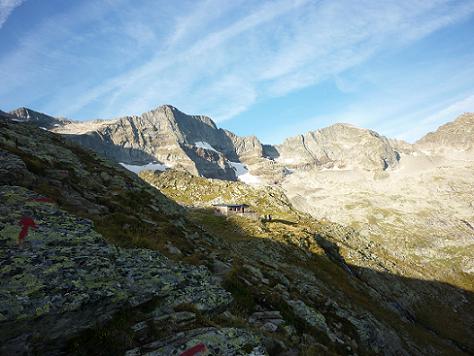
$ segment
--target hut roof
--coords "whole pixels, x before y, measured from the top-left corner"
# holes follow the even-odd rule
[[[241,207],[249,207],[249,205],[245,204],[226,204],[220,203],[222,204],[213,204],[213,206],[218,207],[236,207],[234,208]]]

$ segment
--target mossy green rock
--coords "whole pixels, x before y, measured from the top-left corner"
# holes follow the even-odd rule
[[[229,293],[213,284],[208,270],[203,267],[192,267],[173,262],[156,251],[141,249],[121,249],[110,245],[95,231],[91,221],[73,216],[63,211],[37,194],[22,187],[0,186],[0,315],[1,354],[35,347],[34,340],[64,340],[80,331],[93,325],[98,321],[107,319],[125,305],[138,305],[159,296],[165,304],[174,305],[185,303],[193,304],[201,311],[220,310],[232,301]],[[37,226],[29,229],[28,234],[21,243],[18,238],[21,227],[19,223],[22,217],[31,217]],[[18,336],[22,339],[22,347],[18,342]],[[30,327],[24,327],[27,321]]]

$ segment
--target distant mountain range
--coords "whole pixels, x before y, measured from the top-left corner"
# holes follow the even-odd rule
[[[430,133],[422,138],[414,145],[398,140],[389,139],[371,130],[364,129],[345,124],[336,124],[332,126],[289,138],[279,145],[263,145],[256,136],[240,137],[227,130],[219,128],[209,117],[198,115],[188,115],[169,105],[165,105],[139,116],[130,116],[109,120],[77,121],[54,117],[25,108],[20,108],[9,113],[18,120],[31,123],[48,130],[65,135],[70,139],[107,157],[124,164],[141,166],[155,161],[165,166],[180,168],[196,175],[212,178],[235,180],[244,172],[255,177],[253,181],[271,183],[281,180],[292,171],[311,168],[332,169],[358,168],[370,171],[381,171],[395,169],[399,164],[401,154],[418,152],[426,154],[439,154],[440,150],[469,152],[474,151],[473,114],[464,114],[454,122],[444,125],[434,133]]]

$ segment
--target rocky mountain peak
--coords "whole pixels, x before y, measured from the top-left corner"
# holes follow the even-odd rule
[[[29,118],[29,117],[33,118],[38,115],[45,115],[25,107],[20,107],[16,109],[9,113],[15,116]]]
[[[169,104],[165,104],[160,106],[155,109],[145,113],[140,116],[145,117],[150,120],[158,119],[164,115],[167,119],[182,125],[192,125],[194,121],[207,125],[213,129],[217,129],[217,127],[213,120],[209,117],[202,115],[190,115],[186,114],[175,107]]]
[[[170,105],[164,105],[138,116],[129,116],[108,120],[80,121],[69,121],[58,119],[38,113],[34,115],[28,111],[20,110],[15,114],[20,117],[32,122],[36,125],[67,136],[71,140],[80,144],[118,162],[130,165],[145,165],[157,161],[166,166],[180,167],[194,174],[209,177],[225,179],[236,179],[235,173],[226,160],[239,161],[232,142],[223,130],[218,128],[214,122],[207,116],[195,115],[188,115],[174,107]]]
[[[305,134],[286,139],[283,144],[277,146],[280,155],[277,159],[283,163],[294,166],[312,165],[319,166],[323,166],[328,168],[335,167],[343,168],[348,167],[357,167],[368,170],[382,170],[395,167],[398,163],[398,154],[391,145],[388,139],[374,131],[360,128],[347,124],[338,123],[328,127],[313,131],[308,132]]]
[[[455,120],[441,126],[434,132],[430,132],[418,141],[416,142],[416,146],[423,150],[438,153],[449,151],[470,151],[474,150],[474,113],[464,113]]]
[[[63,126],[72,122],[66,119],[56,118],[36,111],[25,107],[20,107],[8,113],[13,116],[17,119],[24,122],[29,122],[33,123],[38,126],[47,129],[51,129],[55,127]]]

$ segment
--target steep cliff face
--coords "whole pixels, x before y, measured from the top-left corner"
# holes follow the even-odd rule
[[[223,179],[236,179],[235,172],[227,162],[227,158],[238,162],[238,157],[231,141],[223,130],[217,128],[213,121],[208,117],[187,115],[170,106],[162,106],[157,109],[146,113],[140,116],[129,116],[108,121],[101,120],[78,122],[56,119],[46,115],[35,113],[28,109],[19,109],[12,112],[19,120],[30,122],[36,125],[67,136],[71,140],[96,151],[108,158],[124,163],[141,165],[153,161],[157,161],[171,166],[180,167],[194,174]]]
[[[228,138],[232,144],[232,148],[238,158],[244,161],[251,159],[260,158],[264,155],[263,151],[263,147],[261,143],[256,136],[252,136],[242,137],[236,135],[228,130],[224,130],[225,134]]]
[[[235,179],[235,174],[224,158],[223,154],[219,150],[232,153],[232,146],[224,140],[225,136],[209,118],[201,116],[189,116],[170,106],[163,106],[140,116],[127,117],[108,122],[103,122],[101,126],[82,134],[71,136],[73,140],[85,146],[90,147],[110,158],[123,163],[144,164],[154,160],[172,166],[180,167],[194,174],[223,179]],[[68,126],[54,131],[60,133],[74,133],[74,127]],[[209,147],[205,146],[199,143],[208,143]],[[215,144],[218,149],[212,149]]]
[[[357,128],[349,125],[341,124],[336,124],[329,127],[294,137],[286,139],[284,143],[277,146],[279,155],[278,160],[282,163],[295,167],[304,165],[345,168],[356,167],[368,170],[383,170],[396,167],[398,163],[398,155],[391,145],[388,139],[371,130]]]

